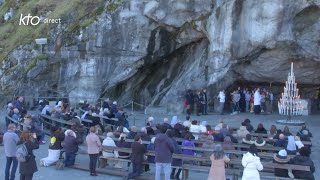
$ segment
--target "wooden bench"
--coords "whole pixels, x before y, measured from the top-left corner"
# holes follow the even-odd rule
[[[20,122],[7,115],[6,118],[10,120],[9,121],[19,125],[23,127],[31,128],[32,127],[28,124],[26,124],[22,122]]]
[[[310,167],[308,166],[297,165],[289,164],[280,164],[269,162],[262,162],[263,168],[264,166],[263,174],[270,177],[274,177],[274,179],[287,179],[285,178],[275,177],[275,176],[265,171],[269,169],[275,169],[275,168],[291,170],[310,171]],[[237,159],[232,159],[229,163],[229,164],[236,165],[236,167],[241,167],[237,169],[236,168],[232,169],[226,171],[226,173],[235,177],[239,177],[243,168],[241,162],[241,160]],[[206,157],[198,157],[188,156],[181,154],[173,154],[173,158],[177,159],[181,159],[183,161],[187,161],[189,160],[201,162],[210,162],[210,159]],[[122,152],[130,153],[132,152],[130,148],[123,148],[115,147],[103,146],[103,150],[114,150]],[[185,165],[185,164],[181,167],[183,170],[187,169],[192,170],[199,169],[206,170],[207,173],[209,169],[209,167],[205,166],[201,166]],[[148,156],[155,156],[154,151],[150,151],[145,154]],[[112,158],[115,160],[120,160],[117,158]],[[130,160],[126,159],[125,161],[129,162]]]

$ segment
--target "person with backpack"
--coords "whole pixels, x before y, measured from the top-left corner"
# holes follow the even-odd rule
[[[35,159],[35,155],[33,154],[33,150],[38,149],[39,149],[39,146],[36,135],[35,133],[30,133],[27,131],[23,131],[20,136],[20,140],[17,145],[18,145],[16,154],[17,158],[20,163],[19,170],[20,176],[20,180],[32,180],[33,176],[34,173],[38,171]],[[21,150],[21,149],[25,149],[26,150]]]
[[[18,162],[16,158],[16,146],[19,140],[19,138],[17,134],[15,132],[16,128],[15,124],[10,124],[9,123],[7,132],[5,133],[3,137],[3,141],[6,158],[7,162],[6,160],[5,176],[5,180],[9,180],[9,176],[10,178],[10,180],[14,180],[15,179],[15,175],[18,164]],[[11,163],[12,165],[11,173],[10,174]]]

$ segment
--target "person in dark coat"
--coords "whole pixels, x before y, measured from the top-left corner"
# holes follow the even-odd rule
[[[279,164],[288,164],[288,163],[290,159],[287,155],[287,153],[285,149],[278,151],[278,154],[274,154],[274,157],[273,162]],[[280,177],[288,177],[288,171],[287,169],[283,169],[275,168],[274,175]]]
[[[300,179],[315,180],[313,173],[315,172],[315,167],[313,162],[310,156],[311,151],[310,148],[306,147],[302,147],[299,151],[299,155],[296,155],[294,158],[290,159],[289,164],[301,165],[310,167],[310,171],[305,171],[293,170],[292,172],[294,176],[294,178]]]
[[[273,137],[273,139],[279,139],[280,134],[282,134],[282,130],[281,129],[277,129],[276,133]]]
[[[147,151],[154,151],[155,149],[154,143],[155,139],[155,137],[153,137],[150,142],[151,143],[147,145]],[[148,161],[149,163],[153,163],[154,165],[155,161],[155,157],[153,156],[148,156]]]
[[[246,128],[249,132],[253,132],[254,129],[252,125],[251,126],[251,121],[249,119],[245,119],[244,122],[246,124]]]
[[[162,125],[160,125],[166,129],[166,130],[171,129],[172,129],[172,127],[169,123],[169,119],[168,118],[164,118],[164,121]]]
[[[23,131],[20,136],[20,140],[18,143],[18,145],[25,143],[26,148],[28,152],[27,162],[20,162],[19,170],[20,176],[20,180],[32,180],[33,176],[34,173],[38,171],[35,159],[35,155],[33,154],[33,150],[38,149],[39,149],[39,145],[37,140],[36,138],[36,134],[34,133],[30,133],[26,131]]]
[[[137,131],[137,127],[136,126],[132,126],[129,133],[128,132],[127,138],[130,139],[134,139],[134,137],[138,134]]]
[[[122,133],[121,133],[119,137],[119,141],[117,143],[116,141],[116,146],[120,148],[129,148],[131,147],[130,143],[129,143],[125,141],[126,139],[126,134]],[[118,151],[119,157],[117,158],[125,159],[129,159],[130,157],[130,153],[127,153]],[[131,162],[128,162],[128,167],[130,167]]]
[[[217,125],[215,128],[215,133],[213,135],[215,141],[224,142],[224,137],[222,133],[221,134],[220,129]]]
[[[281,135],[280,133],[279,138],[274,144],[275,147],[279,147],[286,148],[287,142],[285,139],[285,137],[282,133]]]
[[[178,123],[174,125],[173,129],[174,133],[174,137],[181,138],[182,138],[181,134],[184,130],[185,129],[183,125],[180,123]]]
[[[137,134],[134,138],[134,142],[131,145],[132,151],[131,158],[131,162],[133,166],[133,171],[128,175],[127,179],[135,178],[136,177],[141,175],[142,171],[142,164],[144,161],[144,156],[147,151],[145,147],[142,143],[141,137],[138,135]]]
[[[149,121],[146,125],[147,133],[149,135],[155,135],[154,129],[152,127],[150,122]]]
[[[110,109],[109,100],[109,98],[108,98],[104,100],[103,103],[102,108],[104,109],[108,108],[106,109]]]
[[[299,136],[301,141],[306,141],[311,142],[310,135],[309,136],[310,132],[307,130],[303,130],[301,133],[300,130],[297,134],[298,138]]]
[[[305,134],[302,132],[304,131],[308,131],[306,132],[308,133],[305,133],[309,138],[313,137],[313,136],[309,129],[307,129],[306,125],[302,125],[301,129],[296,135],[300,137],[300,138],[302,141],[301,136],[306,136],[306,135],[302,135]]]
[[[282,132],[286,137],[287,135],[287,137],[292,135],[290,131],[288,126],[285,126]]]
[[[161,126],[160,131],[162,132],[156,135],[155,144],[155,157],[156,167],[155,180],[160,180],[160,175],[162,167],[164,169],[165,179],[170,179],[171,167],[172,159],[172,155],[174,151],[174,145],[171,139],[165,134],[164,133],[166,132],[166,128],[163,126]]]
[[[101,129],[102,133],[106,131],[105,130],[102,124],[101,123],[100,119],[96,113],[92,113],[90,110],[89,112],[85,117],[85,119],[91,120],[93,122],[89,125],[91,126],[89,127],[99,125],[100,129]]]
[[[188,116],[189,115],[191,115],[193,108],[194,100],[194,96],[192,90],[188,89],[190,90],[187,90],[187,92],[185,96],[185,104]]]
[[[62,145],[65,151],[65,158],[64,165],[65,167],[72,166],[74,165],[77,151],[78,151],[78,145],[83,141],[79,138],[77,138],[75,132],[74,132],[71,130],[67,130],[65,133],[65,138],[63,142],[62,141]]]
[[[145,127],[142,127],[139,133],[138,134],[141,138],[143,141],[150,141],[151,139],[151,138],[147,133],[147,131]]]
[[[255,133],[266,134],[267,134],[267,131],[264,127],[262,123],[259,123],[256,130],[255,129]]]
[[[182,154],[182,150],[175,139],[174,138],[174,131],[172,130],[167,130],[166,135],[167,133],[167,136],[171,139],[174,146],[174,153],[177,154]],[[177,169],[177,173],[174,172],[176,172],[176,168],[172,168],[171,174],[170,175],[170,179],[174,179],[178,180],[181,172],[183,170],[181,169]],[[177,159],[173,158],[172,162],[172,166],[182,166],[182,161],[181,159]]]
[[[118,102],[114,101],[111,107],[111,114],[116,115],[114,114],[118,112],[118,110],[117,103]],[[114,117],[114,116],[113,115],[113,117]]]
[[[226,133],[226,138],[227,136],[230,137],[232,143],[238,143],[238,142],[237,138],[233,136],[233,129],[231,128],[229,128],[227,135]]]

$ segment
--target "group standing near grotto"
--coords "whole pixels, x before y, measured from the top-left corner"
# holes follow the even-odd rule
[[[298,133],[293,134],[287,125],[283,130],[273,125],[267,130],[261,122],[255,129],[248,118],[239,123],[239,128],[231,128],[223,120],[219,124],[211,125],[206,121],[198,121],[190,116],[194,111],[198,115],[206,115],[208,111],[208,97],[205,89],[194,94],[191,90],[187,91],[184,101],[187,115],[184,120],[174,116],[170,119],[165,117],[161,123],[156,123],[156,117],[148,117],[145,126],[140,128],[130,125],[126,114],[122,108],[118,107],[118,102],[107,99],[103,102],[101,107],[84,102],[81,107],[84,113],[78,113],[77,110],[60,101],[53,107],[49,107],[48,101],[44,100],[39,102],[39,113],[70,122],[74,125],[50,126],[50,142],[45,141],[44,125],[38,115],[30,115],[24,105],[24,97],[17,97],[15,101],[8,103],[7,114],[14,122],[6,118],[7,131],[1,135],[4,147],[6,159],[5,180],[11,180],[15,179],[16,170],[19,164],[20,180],[30,180],[38,170],[35,156],[33,152],[38,150],[39,145],[48,146],[48,157],[41,157],[39,164],[43,166],[49,166],[56,165],[56,169],[63,169],[67,167],[72,167],[75,163],[80,145],[86,144],[88,156],[90,160],[88,165],[90,172],[89,176],[97,176],[96,167],[99,156],[121,159],[130,159],[131,163],[124,164],[116,160],[108,162],[108,166],[121,169],[132,165],[132,169],[123,179],[132,179],[146,172],[151,171],[150,164],[155,164],[155,179],[160,180],[162,169],[166,180],[173,179],[181,179],[182,174],[185,179],[191,179],[189,170],[178,168],[185,164],[201,166],[210,166],[208,180],[220,180],[231,179],[226,172],[225,167],[233,161],[240,159],[243,167],[242,180],[253,179],[260,180],[260,173],[264,168],[259,147],[265,146],[272,147],[278,147],[282,149],[273,155],[272,163],[302,165],[310,167],[310,171],[304,171],[281,169],[275,168],[274,176],[314,180],[315,165],[310,157],[312,145],[302,142],[311,142],[312,134],[305,124]],[[268,113],[272,111],[272,94],[264,89],[256,88],[251,92],[240,88],[230,93],[232,104],[231,111],[233,115],[240,112],[251,112],[258,114],[262,111]],[[173,154],[181,154],[188,157],[204,157],[211,161],[211,164],[202,164],[192,161],[185,161],[173,158]],[[220,91],[217,97],[219,101],[219,113],[223,115],[226,96],[224,91]],[[101,150],[103,146],[125,148],[131,148],[132,154],[116,151]],[[244,155],[231,154],[225,152],[238,149],[235,144],[246,144],[249,148],[239,149],[245,151]],[[199,152],[183,147],[200,147],[213,150],[208,152]],[[101,117],[115,118],[119,121],[105,120]],[[156,156],[147,156],[146,152],[154,152]],[[26,154],[23,154],[22,146],[26,148]],[[91,124],[82,120],[83,119],[91,120]],[[22,128],[17,122],[25,124]],[[21,157],[25,157],[25,161],[21,161]],[[267,139],[261,135],[268,135]],[[262,134],[257,137],[253,134]],[[183,141],[178,141],[179,137]]]

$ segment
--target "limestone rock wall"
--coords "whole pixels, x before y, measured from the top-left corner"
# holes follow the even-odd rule
[[[181,112],[183,103],[182,97],[186,89],[209,87],[209,93],[211,97],[216,94],[218,90],[230,86],[236,81],[269,82],[285,82],[290,62],[295,62],[295,72],[298,83],[320,85],[320,0],[299,0],[295,1],[279,0],[218,0],[214,1],[182,0],[156,0],[150,1],[132,0],[125,2],[113,12],[104,11],[94,23],[76,33],[63,33],[63,25],[51,30],[51,36],[48,44],[45,48],[45,56],[40,55],[39,47],[34,44],[23,44],[13,51],[7,59],[3,61],[0,70],[1,96],[6,97],[19,94],[31,94],[36,97],[41,96],[54,95],[68,97],[72,103],[82,99],[89,99],[92,103],[103,97],[109,97],[124,102],[133,100],[142,104],[166,106],[170,111]]]

